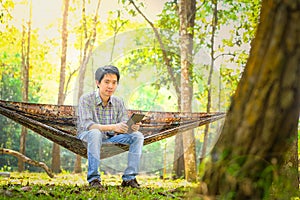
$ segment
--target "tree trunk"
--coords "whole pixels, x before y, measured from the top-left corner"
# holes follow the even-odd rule
[[[173,167],[173,179],[177,179],[185,176],[184,171],[185,173],[184,164],[184,159],[183,142],[183,133],[178,133],[177,135],[176,133],[175,142],[174,158]]]
[[[62,49],[61,60],[60,79],[59,87],[58,100],[58,105],[63,105],[64,101],[64,93],[66,64],[67,46],[68,33],[67,26],[68,16],[69,0],[64,0],[64,11],[63,15],[62,34]],[[60,155],[60,146],[57,144],[53,143],[52,154],[52,168],[53,172],[57,173],[61,172]]]
[[[81,173],[82,171],[81,163],[82,161],[82,157],[80,155],[76,154],[76,157],[74,165],[74,173]]]
[[[211,110],[211,96],[212,86],[211,82],[213,73],[215,58],[214,53],[215,49],[214,48],[215,34],[217,26],[218,20],[217,13],[218,15],[218,9],[217,4],[218,6],[218,0],[212,0],[212,4],[214,5],[214,10],[212,22],[212,26],[211,45],[211,61],[209,75],[207,85],[208,94],[207,98],[207,107],[206,111],[208,114]],[[207,124],[206,126],[205,124],[204,137],[204,141],[202,146],[202,150],[200,160],[200,164],[202,160],[205,157],[207,149],[209,127],[209,124]]]
[[[193,91],[192,82],[192,63],[193,41],[193,31],[195,17],[196,7],[196,0],[182,0],[179,4],[180,30],[180,38],[181,60],[181,112],[192,112],[191,103]],[[182,133],[183,135],[184,160],[185,168],[185,176],[186,180],[191,181],[195,181],[197,176],[196,169],[195,139],[193,130]]]
[[[26,149],[26,142],[27,128],[26,128],[22,126],[21,130],[20,141],[20,151],[19,149],[20,154],[25,155]],[[21,172],[25,170],[25,165],[23,164],[25,164],[23,160],[22,159],[18,159],[18,171]]]
[[[27,47],[26,49],[25,34],[25,28],[23,25],[22,45],[22,101],[24,102],[28,102],[28,98],[29,78],[29,67],[30,61],[29,63],[30,57],[30,49],[31,29],[31,25],[32,9],[32,5],[30,1],[29,8],[29,19],[28,23],[27,42]],[[24,155],[25,155],[26,149],[26,140],[27,130],[26,128],[22,126],[20,140],[20,153]],[[18,171],[21,172],[25,169],[24,162],[23,160],[19,158],[18,161]]]
[[[85,27],[84,30],[84,34],[85,36],[84,41],[86,41],[84,45],[83,54],[79,70],[79,76],[78,81],[79,79],[78,92],[78,96],[77,94],[78,100],[83,94],[84,82],[87,65],[92,54],[92,52],[96,38],[97,32],[98,16],[101,0],[98,0],[98,2],[94,17],[93,24],[93,29],[92,33],[88,37],[88,29],[87,31],[85,24],[82,25]],[[76,158],[74,166],[74,172],[76,173],[80,173],[82,172],[81,163],[81,156],[77,155],[76,154]],[[83,11],[82,16],[83,20],[84,24],[86,21],[85,10],[85,0],[83,0]]]
[[[287,0],[283,1],[273,0],[263,0],[260,21],[246,67],[229,109],[221,136],[218,141],[213,152],[214,161],[208,163],[200,189],[204,195],[214,196],[218,195],[225,199],[276,199],[276,196],[270,196],[271,186],[282,185],[281,189],[285,191],[285,199],[289,199],[293,195],[291,191],[299,189],[288,187],[291,180],[281,176],[280,170],[285,164],[285,156],[288,150],[294,143],[293,141],[297,138],[297,130],[300,108],[300,16],[300,0]],[[273,194],[271,195],[280,195],[281,191]],[[292,177],[295,181],[298,176]]]

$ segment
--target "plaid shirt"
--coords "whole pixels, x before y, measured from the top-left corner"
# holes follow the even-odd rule
[[[123,100],[115,96],[111,96],[106,106],[103,106],[102,101],[99,95],[99,91],[95,91],[86,94],[81,97],[79,101],[78,110],[77,115],[78,113],[77,128],[77,135],[84,131],[88,131],[89,127],[94,124],[100,124],[104,125],[113,124],[128,120],[128,114],[124,104]],[[114,132],[105,132],[109,135],[114,135]]]

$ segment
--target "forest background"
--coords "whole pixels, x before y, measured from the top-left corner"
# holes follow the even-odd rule
[[[79,92],[80,75],[85,74],[83,92],[95,89],[92,71],[99,66],[112,63],[121,69],[121,80],[117,94],[123,97],[128,108],[133,109],[165,111],[178,111],[178,95],[167,69],[163,56],[164,52],[160,47],[159,40],[155,34],[154,30],[158,31],[162,40],[177,81],[180,73],[179,18],[177,1],[74,1],[70,1],[66,29],[63,29],[63,16],[66,1],[20,1],[1,0],[0,80],[0,100],[24,101],[24,66],[28,66],[28,102],[37,103],[57,104],[59,96],[63,96],[63,104],[70,105],[76,105]],[[193,83],[192,111],[226,111],[230,104],[230,97],[234,92],[249,55],[250,43],[253,38],[257,26],[260,7],[260,1],[233,1],[229,0],[216,2],[218,9],[214,11],[213,1],[199,0],[196,5],[195,25],[193,29],[194,35],[192,83]],[[141,172],[162,175],[164,167],[169,175],[173,173],[175,138],[170,138],[144,147],[142,161]],[[29,130],[26,136],[25,155],[35,160],[44,162],[49,166],[53,165],[53,143]],[[0,141],[1,147],[20,151],[22,130],[21,126],[0,115]],[[211,124],[208,128],[202,127],[194,130],[196,141],[196,150],[197,158],[204,158],[214,144],[218,136],[222,121]],[[62,147],[59,151],[59,170],[73,171],[77,156]],[[0,171],[12,171],[21,170],[17,159],[7,155],[1,155],[0,164]],[[102,170],[106,172],[115,173],[122,171],[125,164],[113,163],[125,157],[121,154],[118,158],[104,159]],[[35,172],[43,170],[32,165],[24,164],[23,169]],[[210,136],[207,150],[203,153],[203,144],[205,140],[205,131]],[[61,65],[65,62],[65,75],[61,93]],[[82,170],[86,171],[87,164],[86,160],[82,158],[81,163]],[[79,71],[85,62],[86,62],[86,72]],[[216,15],[218,23],[213,23]],[[300,132],[298,127],[298,138]]]

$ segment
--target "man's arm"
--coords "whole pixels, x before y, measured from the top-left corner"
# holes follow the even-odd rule
[[[115,131],[115,128],[116,124],[104,125],[98,124],[94,124],[90,126],[89,129],[89,130],[94,129],[99,129],[101,131],[106,132],[111,131]]]
[[[79,101],[78,108],[78,126],[77,128],[82,131],[86,131],[89,130],[89,127],[96,123],[93,118],[93,103],[90,95],[82,95]]]
[[[119,133],[126,133],[128,130],[128,126],[123,122],[119,122],[121,123],[107,125],[95,124],[91,125],[89,128],[89,130],[94,129],[99,129],[99,130],[104,132],[107,131],[111,131]]]

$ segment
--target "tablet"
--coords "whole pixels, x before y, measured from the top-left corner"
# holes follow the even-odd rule
[[[133,113],[129,119],[126,124],[128,125],[129,129],[130,129],[132,125],[137,123],[141,122],[145,115],[143,114]]]

